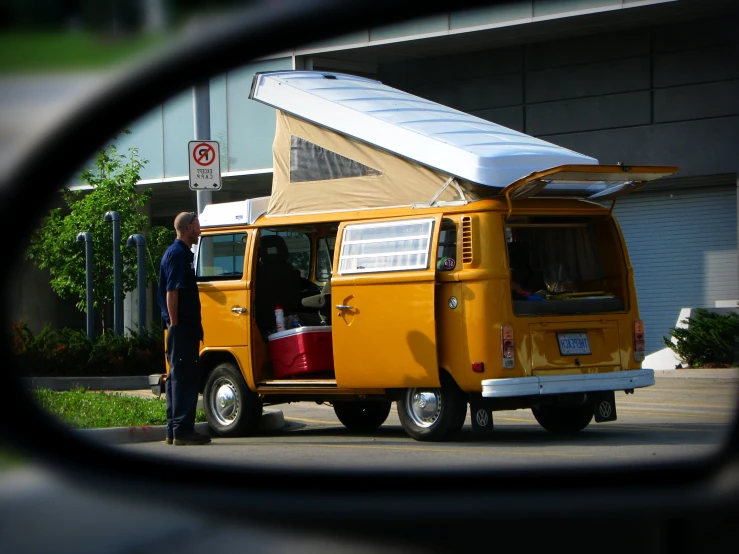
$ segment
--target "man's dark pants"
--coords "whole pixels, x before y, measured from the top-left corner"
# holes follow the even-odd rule
[[[168,329],[167,340],[167,357],[170,367],[169,374],[166,380],[165,389],[166,393],[167,437],[175,438],[194,432],[195,416],[201,377],[201,371],[199,361],[199,349],[200,343],[199,330],[188,326],[178,325]]]

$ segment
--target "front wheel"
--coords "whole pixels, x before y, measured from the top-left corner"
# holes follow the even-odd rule
[[[399,418],[402,426],[406,433],[413,438],[420,441],[444,441],[452,439],[462,427],[467,413],[467,397],[451,378],[443,378],[441,388],[414,388],[406,389],[397,401]]]
[[[587,427],[593,417],[593,408],[591,404],[585,404],[580,406],[542,406],[538,408],[532,408],[533,415],[539,424],[545,429],[550,432],[558,434],[573,434],[578,432]]]
[[[347,429],[357,432],[366,432],[371,431],[381,426],[386,420],[389,414],[392,402],[388,401],[346,401],[344,402],[334,402],[333,405],[336,416]]]
[[[207,420],[210,426],[217,435],[225,437],[235,437],[253,434],[259,425],[262,413],[262,402],[258,395],[249,389],[240,371],[233,363],[222,363],[215,368],[208,377],[204,391],[203,402]]]

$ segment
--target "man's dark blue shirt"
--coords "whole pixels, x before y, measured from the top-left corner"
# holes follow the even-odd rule
[[[166,303],[166,291],[177,289],[179,298],[178,307],[178,325],[185,326],[199,330],[201,341],[203,336],[200,301],[193,262],[195,256],[182,240],[176,238],[174,242],[166,251],[161,259],[157,299],[166,325],[169,326],[170,320]]]

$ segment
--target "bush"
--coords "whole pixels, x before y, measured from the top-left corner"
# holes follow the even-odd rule
[[[22,376],[131,376],[161,373],[165,372],[163,330],[156,325],[142,334],[131,332],[129,336],[116,336],[110,329],[90,342],[84,331],[69,329],[54,331],[48,323],[38,335],[34,335],[26,323],[22,320],[12,325],[12,351],[18,368]]]
[[[670,332],[670,337],[663,337],[664,343],[675,352],[678,358],[690,367],[702,367],[706,366],[721,367],[728,367],[736,363],[735,346],[739,340],[739,314],[731,312],[722,315],[703,309],[696,309],[693,317],[683,321],[689,326],[685,328],[674,327]],[[676,343],[671,342],[674,336]]]

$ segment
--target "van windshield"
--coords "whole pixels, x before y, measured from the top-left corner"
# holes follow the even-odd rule
[[[621,311],[625,309],[626,289],[626,268],[619,237],[612,220],[604,218],[568,218],[518,217],[510,222],[505,229],[514,310],[515,314],[565,314]]]

